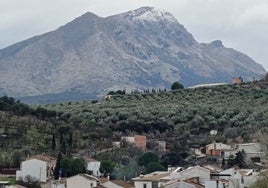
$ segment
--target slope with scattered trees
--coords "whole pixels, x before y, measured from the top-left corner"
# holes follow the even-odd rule
[[[0,119],[1,147],[0,166],[5,167],[17,167],[22,159],[29,154],[46,153],[56,156],[61,151],[64,156],[69,156],[73,153],[90,154],[102,161],[106,161],[102,167],[102,171],[107,173],[116,172],[117,178],[128,172],[130,177],[138,171],[154,169],[158,169],[169,164],[176,165],[186,165],[193,162],[193,153],[188,149],[192,146],[203,146],[214,140],[224,142],[228,139],[235,141],[238,137],[248,142],[256,138],[256,130],[266,130],[268,123],[268,89],[253,88],[248,84],[242,85],[227,85],[189,89],[129,95],[125,94],[114,95],[109,99],[101,101],[91,101],[73,102],[31,107],[21,103],[12,98],[6,97],[0,97]],[[147,148],[157,154],[160,160],[144,168],[137,162],[143,153],[135,148],[127,145],[115,150],[106,150],[112,147],[112,141],[119,140],[124,135],[143,134],[150,140]],[[154,139],[165,140],[167,144],[168,153],[164,154],[157,152],[157,147],[153,141]],[[218,130],[219,134],[215,137],[209,136],[209,131],[213,129]]]

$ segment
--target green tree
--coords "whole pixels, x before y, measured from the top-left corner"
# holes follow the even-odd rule
[[[107,174],[112,172],[114,168],[114,164],[110,161],[108,160],[104,160],[106,161],[101,161],[100,172],[103,173],[105,174],[103,175],[107,175]]]
[[[226,162],[225,163],[225,158],[222,158],[222,168],[225,168]]]
[[[70,176],[86,172],[86,161],[85,163],[84,159],[78,158],[74,159],[70,158],[65,158],[61,160],[60,167],[62,174],[63,177],[70,177]]]
[[[65,158],[63,158],[60,163],[61,170],[62,176],[63,177],[70,177],[72,175],[71,170],[71,159]]]
[[[182,166],[186,164],[185,160],[181,157],[179,153],[172,151],[167,153],[163,155],[162,155],[161,159],[161,163],[163,166],[167,168],[169,166],[167,165],[176,166]]]
[[[241,151],[240,150],[237,154],[236,152],[236,156],[234,160],[234,163],[240,167],[241,168],[247,168],[248,165],[247,164],[245,158],[246,158],[246,154],[244,150]]]
[[[150,163],[146,165],[145,171],[145,175],[146,174],[156,171],[166,171],[166,168],[163,166],[158,162],[150,162]]]
[[[15,151],[12,155],[13,167],[20,167],[20,164],[22,160],[22,156],[21,152],[17,151]]]
[[[54,152],[56,148],[56,143],[55,134],[52,135],[52,139],[51,148],[53,152]]]
[[[183,84],[182,84],[178,82],[174,82],[171,86],[171,90],[173,90],[184,89],[184,88]]]
[[[151,162],[159,162],[159,158],[155,153],[151,152],[148,152],[144,154],[138,159],[138,165],[142,166],[146,166],[145,167]]]
[[[74,175],[82,173],[85,173],[86,171],[86,163],[83,159],[77,158],[73,160],[72,159],[71,166],[71,174]]]
[[[60,163],[62,159],[61,151],[58,155],[55,168],[54,169],[53,176],[54,174],[54,179],[57,180],[59,179],[60,173]]]

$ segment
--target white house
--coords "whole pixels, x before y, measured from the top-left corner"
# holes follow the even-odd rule
[[[163,188],[205,188],[205,186],[199,183],[198,182],[198,178],[192,178],[194,179],[180,180],[175,180],[165,183],[167,184],[162,185]]]
[[[67,188],[92,188],[97,187],[99,183],[99,179],[93,176],[86,174],[80,174],[67,178]]]
[[[245,151],[245,152],[249,158],[256,157],[260,157],[260,158],[265,156],[265,154],[262,150],[261,148],[261,144],[259,143],[245,143],[241,144],[237,144],[236,147],[237,151]]]
[[[160,179],[163,178],[164,178],[170,175],[171,172],[163,171],[158,171],[148,174],[139,176],[141,177],[133,178],[135,188],[151,188],[160,187],[166,182],[170,180]]]
[[[210,180],[210,170],[207,169],[199,166],[193,166],[195,167],[190,167],[184,170],[180,167],[172,171],[166,172],[154,172],[150,174],[148,174],[135,178],[131,179],[134,181],[135,188],[148,188],[163,187],[167,188],[182,187],[188,188],[193,187],[199,187],[205,184],[205,180],[206,181]]]
[[[217,143],[215,142],[213,143],[212,143],[208,145],[206,145],[206,155],[209,156],[227,157],[226,154],[227,152],[225,151],[229,151],[232,150],[231,146],[221,143]]]
[[[60,178],[57,180],[51,180],[50,183],[50,188],[66,188],[66,184],[67,178]]]
[[[92,158],[86,157],[88,158],[84,158],[87,164],[87,170],[93,173],[91,174],[95,176],[98,177],[101,175],[100,170],[100,168],[101,162],[96,160]]]
[[[53,177],[53,170],[55,166],[56,162],[56,159],[49,156],[43,155],[35,155],[35,156],[28,158],[24,161],[21,163],[21,167],[19,171],[16,171],[16,180],[21,180],[25,181],[27,179],[26,178],[30,177],[38,181],[42,182],[46,182]]]
[[[215,174],[211,174],[211,180],[205,182],[205,188],[213,188],[217,187],[222,188],[226,187],[231,188],[235,188],[239,187],[240,188],[244,188],[243,182],[242,180],[242,176],[241,174],[236,172],[234,168],[231,168],[226,170],[219,172],[221,173]]]
[[[241,174],[242,176],[242,180],[241,178],[242,183],[244,186],[245,187],[251,187],[258,179],[259,174],[260,176],[260,172],[255,171],[252,169],[238,169],[236,170],[235,170],[237,174]]]
[[[193,166],[195,167],[190,167],[186,169],[179,172],[180,176],[184,177],[182,179],[186,180],[189,179],[194,178],[198,178],[198,183],[203,184],[206,182],[204,181],[210,180],[210,170],[199,166]]]

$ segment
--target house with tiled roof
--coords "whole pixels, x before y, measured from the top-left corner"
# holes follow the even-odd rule
[[[147,140],[146,136],[140,135],[136,135],[132,137],[128,136],[129,137],[121,137],[121,142],[127,142],[133,144],[134,144],[134,146],[144,151],[146,150],[146,144]]]
[[[176,180],[172,182],[169,182],[161,187],[166,188],[178,188],[176,187],[181,188],[205,188],[205,186],[199,183],[198,180],[199,179],[196,179],[192,178],[194,179],[180,180]]]
[[[227,156],[230,152],[231,151],[233,151],[232,147],[228,145],[222,143],[218,143],[214,142],[215,143],[212,143],[208,145],[206,145],[206,154],[207,156],[211,156],[222,157],[222,158]]]
[[[262,150],[261,145],[260,143],[239,143],[241,144],[236,144],[236,146],[235,147],[237,152],[240,151],[242,152],[243,151],[246,153],[247,157],[251,159],[258,158],[258,160],[254,162],[261,162],[261,160],[264,156],[265,158],[265,152]]]
[[[38,155],[32,156],[27,158],[25,161],[21,162],[21,165],[20,170],[16,171],[16,180],[28,181],[26,179],[27,176],[29,176],[35,180],[41,182],[47,182],[48,180],[53,178],[53,170],[56,164],[56,158],[51,157],[51,156],[40,154]]]
[[[170,180],[168,179],[161,179],[167,177],[171,174],[171,172],[163,171],[157,171],[152,173],[144,175],[140,175],[139,177],[133,178],[135,188],[144,188],[161,187],[162,185],[163,184]]]
[[[110,180],[107,178],[100,178],[101,186],[105,188],[134,188],[134,185],[126,182],[122,180]]]
[[[100,177],[101,173],[100,172],[100,168],[101,162],[95,159],[88,157],[84,157],[85,162],[86,160],[87,165],[87,169],[90,173],[91,174],[97,177]]]
[[[67,178],[67,188],[94,188],[99,186],[100,184],[100,183],[99,179],[91,175],[85,174],[80,174]]]
[[[199,166],[195,166],[185,169],[179,167],[174,170],[162,172],[155,172],[148,174],[135,178],[131,179],[134,181],[135,188],[151,188],[155,187],[172,188],[176,187],[199,188],[203,188],[205,184],[206,181],[210,180],[210,170],[207,169]]]

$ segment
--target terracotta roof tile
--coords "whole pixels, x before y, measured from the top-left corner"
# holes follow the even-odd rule
[[[132,179],[135,181],[157,181],[164,177],[168,176],[172,173],[170,172],[165,172],[163,173],[156,173],[155,175],[153,174],[149,174],[135,178]]]
[[[29,157],[25,160],[36,159],[37,159],[48,162],[56,161],[56,158],[46,155],[40,154],[36,155],[35,155],[31,157]]]
[[[99,180],[99,179],[93,176],[86,174],[78,174],[78,175],[90,180],[100,181]]]
[[[112,182],[122,187],[127,188],[134,188],[134,185],[127,183],[122,180],[113,180]]]
[[[84,157],[83,159],[87,162],[100,162],[98,160],[88,157]]]

